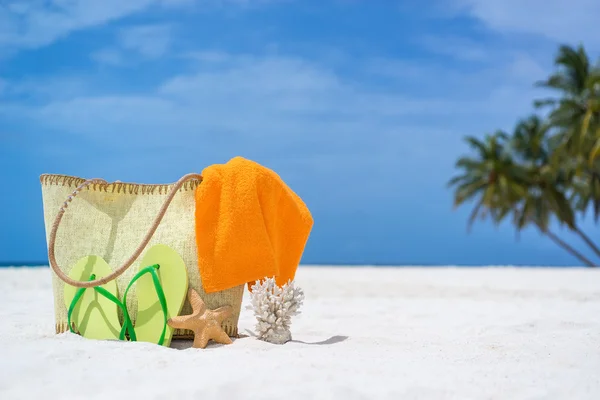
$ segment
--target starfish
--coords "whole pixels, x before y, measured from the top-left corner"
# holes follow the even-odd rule
[[[209,340],[224,344],[232,344],[231,339],[221,327],[222,321],[232,315],[232,306],[227,306],[221,307],[215,310],[208,310],[200,296],[194,289],[190,288],[188,292],[188,298],[191,304],[193,312],[189,315],[172,317],[168,321],[168,325],[174,328],[190,330],[194,332],[194,337],[193,348],[206,348]]]

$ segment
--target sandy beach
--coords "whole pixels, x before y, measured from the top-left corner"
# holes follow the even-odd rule
[[[292,330],[294,340],[282,346],[262,342],[253,337],[254,318],[251,311],[243,307],[239,325],[241,337],[228,346],[210,344],[204,351],[190,348],[191,341],[177,341],[170,349],[142,343],[91,341],[68,333],[55,335],[50,272],[47,268],[0,268],[0,291],[3,296],[0,312],[0,399],[19,399],[288,399],[600,399],[600,270],[521,268],[338,268],[302,266],[296,280],[307,294],[302,314],[294,319]]]

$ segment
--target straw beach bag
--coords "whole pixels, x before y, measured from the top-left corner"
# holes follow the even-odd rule
[[[244,284],[223,291],[207,294],[203,289],[199,273],[195,227],[195,190],[201,183],[202,177],[194,173],[182,177],[177,183],[154,185],[116,182],[108,183],[101,179],[84,179],[63,175],[43,174],[41,179],[44,215],[49,260],[52,271],[56,332],[61,333],[68,330],[67,313],[63,297],[65,282],[78,287],[90,287],[99,285],[115,279],[120,293],[124,292],[128,283],[136,273],[144,251],[155,244],[164,244],[176,251],[185,262],[188,275],[189,287],[197,290],[209,309],[230,305],[234,314],[223,322],[223,327],[229,336],[237,337],[237,327],[243,295]],[[84,282],[72,281],[68,276],[69,271],[79,259],[89,255],[101,256],[110,266],[113,273],[101,279]],[[134,288],[127,300],[127,307],[135,323],[137,301]],[[191,332],[177,329],[173,334],[173,339],[192,338]],[[180,315],[191,314],[191,307],[187,299]]]

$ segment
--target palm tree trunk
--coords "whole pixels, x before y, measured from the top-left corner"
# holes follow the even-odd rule
[[[575,231],[592,249],[596,254],[596,255],[600,257],[600,250],[591,240],[585,233],[578,228],[576,228]]]
[[[596,265],[580,253],[575,249],[561,239],[556,235],[547,229],[544,233],[554,242],[561,247],[567,251],[572,255],[581,261],[585,264],[590,267],[596,267]]]

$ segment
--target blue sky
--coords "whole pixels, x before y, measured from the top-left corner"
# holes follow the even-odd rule
[[[420,1],[134,0],[45,0],[7,1],[0,4],[0,168],[4,191],[0,199],[0,261],[45,260],[47,255],[38,175],[52,173],[161,184],[240,154],[275,170],[306,201],[316,221],[302,263],[502,265],[573,265],[577,262],[535,231],[525,231],[518,241],[510,224],[496,228],[489,223],[477,223],[469,234],[465,228],[469,209],[452,210],[452,193],[445,188],[457,157],[466,151],[461,137],[488,133],[498,128],[511,129],[517,119],[530,113],[532,99],[542,95],[531,84],[549,73],[558,43],[583,44],[595,55],[600,43],[597,26],[600,4],[597,0],[424,0]],[[593,223],[585,221],[586,231],[594,236]],[[576,239],[564,232],[563,237],[576,244]]]

